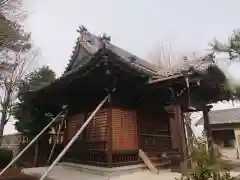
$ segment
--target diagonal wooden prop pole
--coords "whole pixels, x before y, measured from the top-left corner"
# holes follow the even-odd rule
[[[108,99],[111,96],[109,95],[107,96],[103,99],[103,100],[97,107],[91,115],[82,126],[77,132],[74,136],[62,151],[58,156],[53,162],[45,173],[40,179],[40,180],[44,180],[45,178],[50,172],[53,168],[60,160],[65,154],[72,145],[77,139],[79,136],[90,122],[93,118],[95,115]]]
[[[66,110],[67,106],[65,106],[61,112],[46,126],[45,127],[30,143],[12,160],[0,173],[0,176],[9,168],[17,161],[30,146],[45,132],[58,118],[62,115],[65,110]]]

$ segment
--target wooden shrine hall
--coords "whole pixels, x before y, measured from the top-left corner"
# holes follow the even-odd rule
[[[64,74],[58,79],[42,88],[32,92],[35,99],[43,106],[47,106],[50,113],[52,107],[68,105],[67,118],[67,126],[64,131],[64,144],[68,143],[101,101],[109,94],[108,100],[100,109],[77,140],[71,147],[61,161],[101,166],[112,167],[143,163],[142,159],[138,156],[140,151],[146,156],[156,165],[163,166],[172,164],[174,162],[184,162],[186,142],[184,119],[183,112],[206,110],[206,105],[210,103],[228,98],[228,93],[224,91],[223,84],[225,77],[215,64],[213,53],[202,58],[190,61],[185,61],[176,68],[166,69],[158,69],[152,64],[143,60],[132,54],[116,46],[111,43],[111,38],[105,34],[101,36],[95,36],[82,26],[77,30],[80,34],[73,52],[72,56]]]

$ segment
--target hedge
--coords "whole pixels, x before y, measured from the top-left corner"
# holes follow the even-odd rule
[[[13,156],[13,151],[8,149],[0,148],[0,169],[1,169],[8,165],[8,163],[12,160]]]

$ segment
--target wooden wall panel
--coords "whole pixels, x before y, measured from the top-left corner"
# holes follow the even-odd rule
[[[101,109],[94,117],[90,123],[89,124],[87,128],[86,141],[95,142],[102,141],[106,141],[107,139],[107,123],[108,113],[108,109]],[[90,112],[89,115],[91,114]]]
[[[136,111],[132,110],[117,108],[113,108],[111,112],[112,118],[112,149],[117,151],[124,150],[134,150],[138,149],[138,137],[137,132]],[[95,149],[99,146],[93,146],[93,143],[97,143],[106,142],[107,144],[108,136],[108,117],[109,109],[105,108],[107,109],[102,109],[97,113],[93,119],[86,128],[86,132],[83,133],[80,139],[84,140],[85,144],[91,144],[91,146],[84,147],[88,149]],[[79,115],[72,116],[68,118],[67,136],[69,141],[73,137],[79,128],[81,127],[84,122],[86,117],[82,114],[77,114]],[[102,149],[103,146],[100,147],[96,149]],[[88,112],[88,117],[90,114]]]
[[[85,120],[85,118],[84,114],[79,114],[72,116],[68,117],[67,133],[67,135],[68,141],[72,139],[72,138],[77,132],[81,127],[83,124]],[[82,139],[83,137],[83,133],[79,138]]]
[[[146,110],[139,110],[138,113],[139,134],[140,144],[140,148],[147,152],[153,153],[158,152],[165,152],[171,149],[172,149],[172,142],[170,133],[169,118],[167,114],[163,109],[161,112],[161,109],[157,110],[149,110],[144,109]]]
[[[138,142],[137,131],[136,116],[136,112],[135,110],[131,110],[118,108],[113,108],[112,111],[112,148],[117,151],[120,150],[133,150],[138,149]]]

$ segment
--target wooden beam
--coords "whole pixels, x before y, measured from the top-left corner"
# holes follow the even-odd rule
[[[178,147],[180,155],[180,164],[181,172],[184,176],[187,172],[187,161],[186,156],[187,158],[187,152],[186,137],[184,121],[182,111],[181,106],[177,104],[174,105],[175,122],[177,127],[176,127],[179,143],[179,147]]]
[[[209,119],[209,114],[208,116],[209,108],[206,106],[204,106],[202,111],[203,111],[204,126],[204,129],[206,133],[208,139],[212,138],[212,133],[210,124]]]
[[[184,76],[181,74],[176,74],[178,75],[174,75],[166,77],[153,80],[148,84],[163,82],[170,80],[174,80],[173,81],[177,79],[178,78],[180,78]]]
[[[108,164],[108,168],[112,168],[112,153],[113,155],[112,150],[112,107],[111,100],[109,100],[108,115],[108,121],[107,119],[108,123],[107,121],[108,125],[108,129],[107,133],[108,131],[107,138],[107,152]]]
[[[139,114],[139,110],[137,110],[136,115],[136,120],[137,134],[137,144],[138,152],[141,147],[140,146],[140,139],[141,141],[140,136],[140,127]],[[140,156],[138,156],[138,160],[140,160]]]
[[[209,116],[208,113],[210,108],[208,106],[204,105],[203,108],[202,112],[203,111],[204,126],[204,130],[206,134],[208,145],[208,149],[209,153],[211,156],[211,160],[214,160],[214,153],[213,155],[214,151],[213,146],[212,136],[212,132],[209,120]]]
[[[143,161],[145,164],[149,169],[152,173],[157,174],[158,174],[158,171],[154,164],[152,162],[145,153],[142,149],[139,149],[139,156]]]
[[[177,128],[175,119],[170,113],[169,117],[170,125],[171,136],[172,142],[172,148],[174,149],[178,149],[179,147],[179,145],[178,136],[179,138],[178,133],[179,135],[178,131],[178,128]]]

